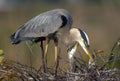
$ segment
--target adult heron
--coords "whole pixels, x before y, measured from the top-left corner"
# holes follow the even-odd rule
[[[36,41],[34,42],[42,41],[46,40],[47,43],[45,47],[45,58],[47,53],[48,47],[49,42],[51,39],[54,40],[55,46],[55,63],[57,59],[57,53],[58,47],[57,49],[58,43],[58,37],[56,36],[60,36],[64,34],[62,33],[69,31],[72,25],[72,17],[71,15],[67,10],[63,9],[55,9],[42,13],[35,17],[30,20],[24,24],[19,27],[15,33],[11,35],[10,39],[11,39],[12,44],[18,44],[22,41],[27,40]]]
[[[69,36],[71,37],[68,37],[72,39],[69,41],[73,40],[72,41],[71,45],[70,43],[68,49],[68,54],[71,68],[71,70],[72,70],[76,69],[73,67],[74,55],[78,46],[78,45],[82,45],[81,46],[87,55],[88,55],[89,59],[89,67],[92,67],[90,66],[95,65],[94,59],[94,55],[91,50],[90,48],[90,44],[88,36],[84,31],[78,28],[71,28],[70,31],[70,35]],[[67,42],[69,42],[68,40]],[[75,44],[72,44],[73,43]]]
[[[69,35],[65,37],[67,37],[65,40],[66,43],[70,43],[68,44],[70,47],[68,49],[68,54],[71,67],[71,70],[74,71],[74,67],[72,65],[73,60],[74,62],[74,58],[73,57],[75,53],[78,46],[78,45],[82,45],[81,46],[87,55],[88,55],[89,59],[89,67],[91,70],[92,66],[96,65],[95,64],[95,59],[94,55],[90,49],[90,45],[88,36],[83,30],[76,28],[71,28],[69,31]],[[100,73],[98,69],[99,68],[95,68],[96,71],[99,76],[100,74]],[[75,44],[71,46],[71,44],[73,43]]]
[[[58,43],[58,38],[62,40],[65,44],[68,44],[66,45],[73,43],[71,42],[76,42],[74,48],[76,48],[78,44],[80,44],[89,57],[91,61],[91,62],[95,62],[94,61],[89,51],[88,50],[87,46],[85,44],[86,39],[84,39],[84,33],[79,33],[80,31],[76,28],[71,28],[73,22],[71,14],[66,10],[64,9],[56,9],[52,10],[42,13],[39,15],[33,18],[18,28],[16,32],[13,34],[12,34],[10,38],[11,38],[12,44],[16,44],[20,43],[20,42],[25,40],[38,41],[42,41],[46,40],[47,43],[45,49],[45,55],[46,57],[49,42],[51,39],[54,40],[55,46],[55,63],[57,59],[57,53],[58,47],[57,49]]]

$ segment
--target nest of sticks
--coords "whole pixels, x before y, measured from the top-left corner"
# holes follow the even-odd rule
[[[69,69],[64,69],[58,65],[56,69],[50,68],[45,68],[41,67],[38,69],[35,68],[30,66],[25,65],[15,61],[10,60],[6,60],[0,63],[0,81],[119,81],[120,79],[120,68],[112,67],[113,68],[108,68],[108,66],[110,63],[114,64],[116,60],[120,60],[120,56],[119,58],[120,52],[120,40],[117,40],[117,41],[114,45],[109,55],[109,59],[101,64],[97,64],[90,69],[88,67],[87,62],[82,59],[78,57],[74,57],[75,61],[74,66],[74,71],[72,71],[68,68]],[[117,50],[117,52],[115,51],[113,50]],[[46,71],[43,70],[46,69]],[[116,56],[117,55],[119,56]]]

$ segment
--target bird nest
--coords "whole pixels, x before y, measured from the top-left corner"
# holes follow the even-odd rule
[[[75,63],[75,68],[74,72],[72,72],[69,70],[63,70],[62,67],[58,67],[57,72],[57,74],[55,74],[55,70],[52,68],[47,68],[47,71],[45,72],[44,73],[43,68],[38,69],[38,70],[33,67],[32,67],[25,65],[22,64],[18,62],[12,61],[9,60],[9,61],[4,62],[0,64],[0,81],[119,81],[120,79],[119,74],[120,76],[120,69],[108,69],[103,66],[105,65],[101,66],[93,67],[94,68],[90,69],[85,65],[79,61],[77,61],[81,64],[79,66],[78,62],[76,65]],[[97,71],[97,69],[99,71],[99,75]],[[75,59],[78,60],[78,58]]]
[[[108,61],[104,61],[102,64],[96,63],[96,65],[91,67],[91,68],[88,67],[87,62],[82,59],[78,57],[74,57],[75,60],[73,66],[74,64],[74,70],[67,69],[63,69],[62,67],[58,65],[56,69],[50,68],[44,68],[42,67],[38,69],[35,68],[27,65],[22,64],[18,62],[10,60],[6,60],[0,63],[0,81],[119,81],[120,79],[120,68],[113,67],[114,64],[115,66],[115,62],[119,62],[120,60],[120,38],[114,45],[109,55]],[[109,67],[112,65],[112,68]],[[46,70],[46,71],[43,70],[47,69]]]

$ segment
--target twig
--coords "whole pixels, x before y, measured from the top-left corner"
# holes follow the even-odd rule
[[[117,45],[117,44],[120,40],[120,38],[118,38],[118,39],[114,44],[111,50],[109,55],[109,59],[105,62],[104,63],[100,68],[101,71],[108,63],[109,63],[113,61],[116,62],[113,60],[116,60],[112,58],[115,58],[113,56],[113,52],[115,48]]]
[[[31,55],[33,55],[33,52],[31,48],[28,43],[27,41],[26,44],[27,46],[30,51],[30,56],[29,55],[30,59],[30,65],[32,68],[32,56]],[[32,73],[32,69],[31,67],[31,71]]]
[[[110,58],[113,57],[113,52],[115,48],[120,40],[120,38],[118,38],[118,39],[114,44],[110,52],[109,60],[108,61],[112,60],[114,58]]]

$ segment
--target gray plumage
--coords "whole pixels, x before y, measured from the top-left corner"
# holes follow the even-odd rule
[[[11,41],[13,44],[17,44],[21,41],[26,40],[31,40],[41,37],[45,37],[50,36],[51,38],[55,36],[54,35],[58,32],[60,31],[58,30],[64,28],[68,27],[68,29],[70,29],[72,24],[72,18],[70,14],[67,10],[63,9],[53,9],[55,10],[51,10],[43,13],[33,18],[18,28],[16,32],[12,35],[11,35],[10,39],[11,37]]]

